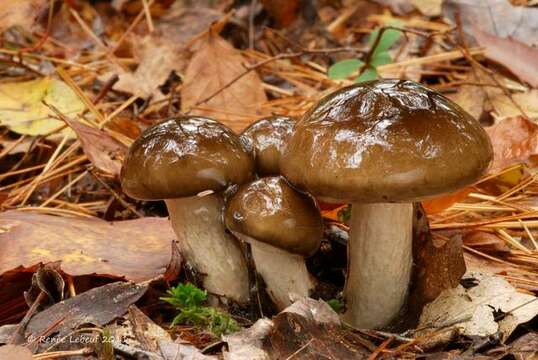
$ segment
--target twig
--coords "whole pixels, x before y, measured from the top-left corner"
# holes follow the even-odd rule
[[[70,358],[79,355],[88,355],[93,353],[92,349],[88,347],[87,347],[77,350],[73,350],[59,351],[40,354],[33,355],[32,359],[37,360],[43,360],[54,359],[65,358],[69,357]]]
[[[326,55],[331,53],[335,53],[357,51],[357,48],[343,47],[335,48],[304,50],[290,53],[284,53],[268,58],[250,66],[245,66],[246,70],[238,75],[227,83],[206,97],[198,101],[185,112],[187,114],[200,105],[206,103],[225,90],[252,71],[253,71],[269,63],[280,60],[300,57],[306,55],[317,54]]]
[[[108,92],[114,85],[119,79],[119,75],[115,74],[110,78],[109,78],[101,89],[99,93],[93,98],[92,103],[95,105],[101,101],[106,95]]]
[[[93,175],[97,181],[111,193],[123,206],[132,212],[137,216],[140,218],[144,218],[144,215],[138,211],[130,204],[126,201],[113,189],[100,178],[94,171],[90,166],[88,169],[89,173]]]
[[[308,347],[314,340],[314,338],[311,338],[310,340],[293,353],[284,360],[289,360],[291,359]]]
[[[40,292],[23,318],[19,323],[16,328],[13,332],[9,339],[8,343],[15,344],[17,340],[17,338],[25,328],[31,318],[36,312],[38,307],[46,296],[45,292],[41,290]]]
[[[32,52],[41,48],[46,42],[50,35],[52,24],[52,20],[54,13],[54,5],[55,1],[54,0],[50,0],[49,12],[48,13],[47,24],[45,32],[38,42],[33,46],[29,48],[24,48],[18,49],[18,52],[23,53],[28,52]],[[20,61],[22,61],[22,57],[19,57]]]
[[[394,337],[389,337],[378,346],[375,350],[368,358],[368,360],[375,360],[380,353],[384,351],[389,344],[394,340]]]

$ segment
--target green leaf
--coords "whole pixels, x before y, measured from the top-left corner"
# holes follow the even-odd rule
[[[379,66],[385,65],[391,63],[392,59],[388,52],[382,52],[378,53],[375,53],[370,62],[370,66],[376,68]]]
[[[329,68],[328,73],[329,78],[336,80],[344,79],[351,75],[353,72],[357,71],[360,67],[364,65],[363,61],[356,59],[349,59],[343,60],[338,62],[334,64]]]
[[[335,298],[327,301],[328,305],[337,313],[339,313],[343,311],[344,305],[339,299],[335,299]]]
[[[374,51],[374,55],[377,53],[385,52],[391,48],[401,37],[401,32],[398,30],[392,29],[384,30],[381,38]],[[371,34],[369,38],[369,42],[368,43],[370,47],[373,46],[380,32],[380,29],[375,29]]]
[[[359,83],[361,82],[373,80],[377,79],[377,74],[378,76],[377,70],[374,68],[367,68],[363,73],[356,78],[354,80],[355,83]]]
[[[337,216],[339,221],[343,223],[344,223],[348,222],[351,218],[351,205],[347,205],[349,206],[344,207],[338,211]]]

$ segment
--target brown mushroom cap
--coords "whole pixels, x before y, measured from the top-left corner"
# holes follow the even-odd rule
[[[252,179],[254,165],[252,157],[236,135],[227,127],[216,121],[202,117],[186,116],[166,120],[147,129],[131,146],[124,162],[121,173],[121,182],[123,190],[132,198],[151,200],[175,198],[193,196],[205,190],[221,191],[231,184],[240,184]]]
[[[308,111],[296,124],[280,163],[281,173],[295,186],[327,201],[388,202],[410,202],[453,191],[477,181],[487,168],[492,158],[492,149],[488,136],[477,121],[460,107],[440,94],[412,81],[390,80],[382,80],[362,83],[343,88],[327,96]]]
[[[243,131],[241,138],[246,140],[252,146],[256,165],[256,171],[259,176],[267,176],[280,174],[279,161],[286,141],[292,132],[295,121],[292,118],[284,116],[273,116],[258,120]]]
[[[283,177],[270,177],[257,180],[242,186],[234,196],[228,202],[225,214],[225,224],[233,232],[239,233],[295,254],[306,256],[312,255],[320,245],[323,230],[322,219],[319,211],[312,197],[294,190]]]

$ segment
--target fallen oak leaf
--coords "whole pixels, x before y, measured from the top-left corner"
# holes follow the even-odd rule
[[[14,211],[0,212],[0,274],[19,268],[28,268],[40,263],[61,261],[61,270],[71,276],[97,274],[137,281],[143,281],[152,279],[165,273],[171,259],[170,246],[175,237],[167,218],[145,218],[111,223],[96,219],[66,218],[30,212]]]
[[[181,107],[183,112],[210,117],[219,120],[236,132],[240,132],[254,120],[264,115],[260,106],[267,101],[261,80],[255,71],[249,71],[246,67],[246,63],[239,51],[218,35],[211,32],[201,40],[200,47],[194,55],[187,68],[181,92],[182,100]]]

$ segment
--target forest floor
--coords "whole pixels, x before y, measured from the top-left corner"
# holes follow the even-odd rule
[[[538,142],[538,2],[534,0],[422,0],[315,0],[202,0],[137,0],[85,1],[23,0],[0,4],[0,321],[0,351],[0,359],[102,358],[199,359],[224,357],[231,359],[273,358],[280,359],[433,357],[437,358],[530,359],[538,355],[538,210],[537,152]],[[494,159],[484,179],[458,192],[417,205],[415,236],[415,265],[423,275],[415,275],[405,332],[401,327],[383,331],[355,329],[340,323],[337,314],[346,263],[345,251],[347,204],[336,207],[320,204],[327,228],[324,245],[308,264],[313,272],[331,285],[330,295],[319,295],[326,302],[309,299],[298,302],[288,313],[263,313],[271,319],[259,320],[261,309],[234,309],[198,323],[192,319],[171,327],[177,309],[161,299],[172,286],[178,298],[197,299],[195,310],[206,314],[205,294],[196,288],[175,285],[197,281],[183,266],[163,202],[139,202],[123,194],[118,177],[126,150],[145,128],[176,114],[201,115],[217,119],[238,133],[258,118],[276,114],[298,118],[321,97],[342,86],[377,78],[401,78],[419,82],[450,98],[483,124],[493,144]],[[208,329],[206,325],[231,320],[243,330],[233,333],[234,328]]]

